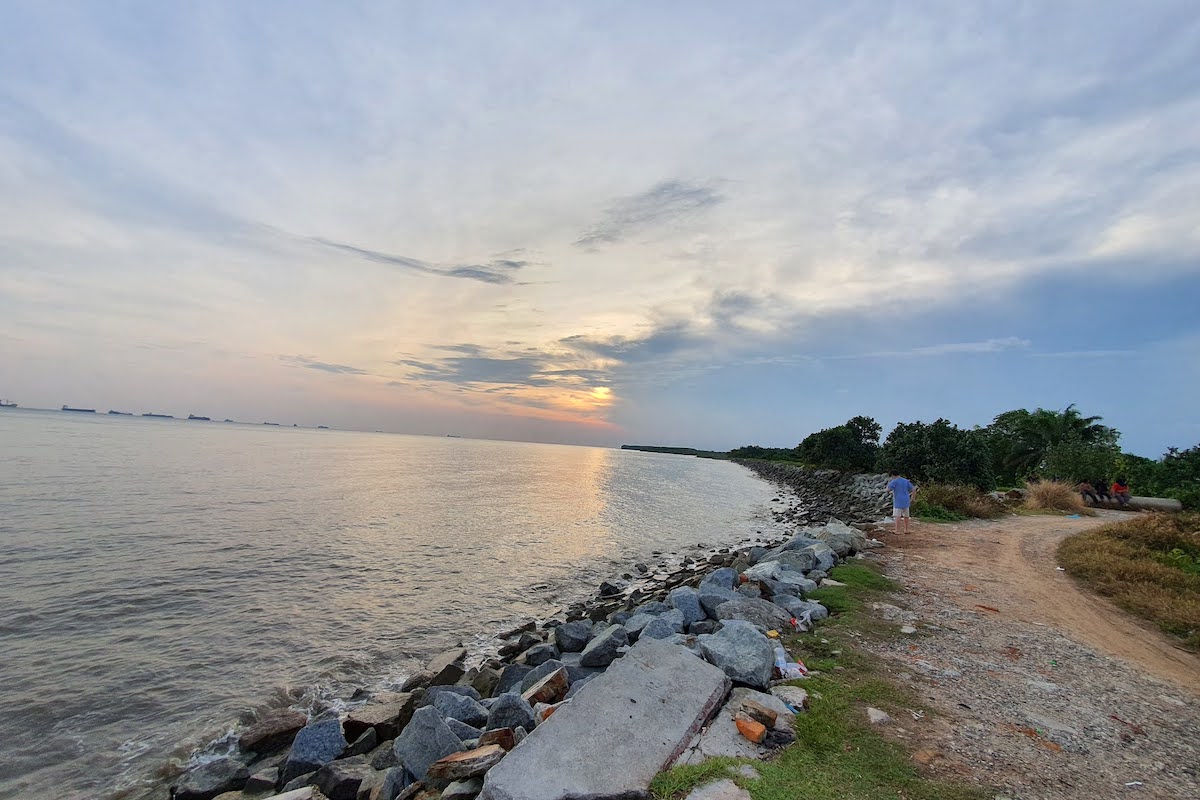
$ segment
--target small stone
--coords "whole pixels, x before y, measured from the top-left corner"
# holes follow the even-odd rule
[[[917,628],[911,625],[906,624],[900,627],[900,633],[908,635],[917,633]]]
[[[478,743],[480,747],[492,744],[498,745],[506,751],[510,751],[516,744],[515,733],[512,728],[501,728],[487,731],[480,736]]]
[[[762,704],[752,700],[742,701],[741,710],[752,719],[769,728],[775,727],[778,717],[778,713]]]
[[[821,580],[820,585],[822,588],[835,587],[844,587],[847,585],[845,583],[829,578],[825,578]]]
[[[492,730],[506,727],[511,728],[523,727],[526,731],[534,729],[536,722],[532,707],[518,694],[509,692],[497,698],[490,711],[485,730]]]
[[[891,723],[892,719],[889,714],[879,709],[868,707],[866,711],[869,723],[872,725],[885,725]]]
[[[685,800],[751,800],[751,795],[745,790],[740,788],[731,780],[727,778],[698,787],[686,796]]]
[[[807,709],[809,704],[808,692],[802,688],[796,686],[784,685],[775,686],[770,689],[771,694],[778,698],[792,708],[797,712],[801,712]]]

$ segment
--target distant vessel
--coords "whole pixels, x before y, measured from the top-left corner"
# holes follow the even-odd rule
[[[265,422],[265,421],[261,424],[269,426],[278,426],[281,424],[272,422]]]
[[[173,415],[160,414],[152,413],[144,413],[140,416],[148,418],[174,419]]]
[[[199,421],[211,421],[209,417],[193,415],[189,414],[188,420]]]
[[[462,438],[461,435],[453,434],[446,434],[447,439],[448,438]]]
[[[132,412],[123,412],[115,410],[111,410],[107,411],[108,415],[133,416]]]
[[[95,409],[75,408],[63,405],[61,411],[68,412],[91,413],[95,413]]]
[[[322,425],[318,425],[317,428],[323,430],[328,430],[330,426]]]
[[[14,408],[19,407],[17,403],[7,399],[0,399],[0,407],[5,408]]]
[[[227,418],[222,421],[225,423],[233,423],[236,421]]]

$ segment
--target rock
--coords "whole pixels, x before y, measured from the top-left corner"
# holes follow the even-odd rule
[[[478,672],[472,680],[471,686],[481,697],[490,697],[492,694],[499,680],[500,674],[500,670],[486,666],[480,668]]]
[[[239,740],[239,748],[244,751],[264,754],[290,745],[296,735],[307,723],[307,717],[304,713],[291,709],[277,709],[268,713],[240,735]]]
[[[392,693],[386,696],[387,702],[370,704],[351,711],[343,724],[343,729],[347,739],[356,740],[368,729],[375,729],[379,740],[394,739],[408,722],[413,713],[416,697],[413,693]]]
[[[229,758],[222,758],[194,768],[188,771],[174,788],[173,797],[179,800],[209,800],[224,792],[242,790],[250,776],[249,770],[242,762]]]
[[[493,693],[493,697],[498,697],[519,687],[522,683],[525,676],[531,672],[533,668],[523,665],[517,664],[513,664],[505,667],[502,671],[499,679]]]
[[[556,659],[552,659],[541,664],[526,674],[518,687],[514,687],[515,690],[522,694],[547,676],[566,666],[565,662]]]
[[[720,604],[717,609],[717,617],[722,620],[744,620],[764,630],[786,630],[790,625],[790,615],[786,613],[778,606],[770,602],[759,599],[747,598],[741,598]]]
[[[900,626],[900,633],[908,635],[915,634],[917,633],[917,628],[911,625],[906,625]]]
[[[740,704],[741,711],[755,721],[761,724],[766,728],[774,728],[779,716],[777,712],[753,700],[747,700]]]
[[[640,562],[635,564],[635,569],[640,573],[644,574],[648,572],[650,568],[645,564]]]
[[[615,584],[604,580],[599,587],[599,596],[603,598],[616,596],[621,594],[623,590],[621,586]]]
[[[317,771],[314,782],[323,794],[330,800],[356,800],[361,785],[372,777],[375,771],[367,763],[351,763],[344,761],[336,761],[323,767]]]
[[[860,531],[845,524],[833,518],[829,523],[813,532],[813,536],[829,545],[839,557],[846,557],[855,552],[867,549],[867,541]]]
[[[479,740],[479,746],[484,746],[492,744],[496,744],[506,751],[510,751],[516,744],[515,734],[513,728],[499,728],[484,732]]]
[[[455,753],[437,761],[428,768],[426,783],[435,784],[481,776],[504,758],[506,751],[498,745],[490,744],[470,751]]]
[[[706,619],[690,624],[687,629],[688,633],[693,635],[710,634],[715,632],[720,626],[720,621]]]
[[[286,762],[281,771],[281,780],[286,784],[298,776],[315,771],[339,757],[348,744],[342,732],[342,725],[338,719],[334,718],[310,724],[301,730],[296,736]]]
[[[677,587],[669,592],[666,603],[673,608],[679,610],[683,617],[683,622],[685,626],[704,620],[707,616],[700,602],[700,596],[698,591],[690,587]]]
[[[798,599],[787,595],[775,597],[773,602],[780,607],[793,618],[802,621],[806,618],[811,621],[816,621],[828,617],[828,611],[824,606],[816,602]]]
[[[368,754],[368,758],[369,762],[373,768],[379,771],[383,771],[397,765],[399,761],[394,751],[394,740],[387,740],[380,743],[372,753]]]
[[[828,545],[823,542],[817,542],[804,548],[801,552],[812,553],[815,559],[815,568],[824,572],[831,570],[836,563],[836,554]]]
[[[774,663],[773,648],[770,641],[749,622],[730,619],[717,633],[696,637],[705,659],[719,668],[735,682],[762,689],[766,688],[771,680]]]
[[[731,591],[737,588],[738,582],[738,572],[729,566],[712,571],[701,582],[698,593],[703,595],[705,587],[713,587]]]
[[[800,687],[788,685],[773,686],[770,691],[772,695],[776,697],[787,705],[799,712],[807,709],[809,703],[807,691]]]
[[[405,693],[428,687],[434,676],[431,672],[421,671],[405,679],[400,688],[400,692]]]
[[[739,599],[740,595],[736,591],[715,586],[706,586],[702,585],[699,591],[699,599],[703,609],[709,617],[716,618],[716,611],[720,604],[733,600]]]
[[[394,800],[403,795],[404,790],[414,786],[420,786],[409,772],[401,764],[386,770],[378,794],[378,800]],[[278,800],[278,798],[271,798],[268,800]]]
[[[883,711],[869,706],[866,710],[869,724],[879,726],[888,724],[892,722],[890,715]]]
[[[748,740],[757,744],[762,742],[766,738],[767,732],[766,726],[759,722],[752,719],[747,716],[739,714],[735,718],[735,724],[740,734]]]
[[[784,550],[766,557],[758,566],[770,563],[776,563],[783,567],[802,573],[806,573],[816,567],[817,559],[815,553],[805,550]]]
[[[369,728],[360,736],[351,743],[343,752],[342,757],[344,758],[351,757],[368,753],[375,749],[378,743],[378,734],[374,728]]]
[[[671,765],[722,700],[729,687],[728,679],[718,670],[679,647],[655,640],[644,640],[589,685],[588,690],[560,708],[550,720],[486,774],[482,796],[486,800],[554,800],[645,796],[652,777]]]
[[[745,790],[740,788],[730,779],[726,778],[697,788],[687,795],[686,800],[751,800],[751,795]]]
[[[564,700],[570,700],[586,685],[598,675],[602,672],[596,672],[576,680],[573,680]]]
[[[452,732],[465,744],[468,740],[478,738],[482,733],[481,729],[465,723],[457,719],[442,717]]]
[[[455,648],[436,657],[426,666],[426,671],[434,675],[430,682],[431,686],[455,684],[465,673],[462,663],[469,652],[464,648]]]
[[[671,606],[663,602],[655,600],[651,600],[641,604],[634,609],[635,613],[640,614],[648,614],[652,616],[656,616],[667,612],[671,610]]]
[[[844,587],[847,585],[845,583],[835,580],[831,578],[823,578],[820,582],[820,587]]]
[[[536,722],[532,707],[517,693],[506,693],[497,698],[490,711],[485,731],[508,727],[512,728],[523,727],[528,731],[534,729]]]
[[[552,704],[558,702],[564,698],[570,686],[567,668],[563,666],[546,676],[522,693],[522,697],[528,704],[545,703]]]
[[[644,627],[654,620],[656,616],[651,614],[639,612],[635,614],[623,624],[629,641],[636,641]]]
[[[740,586],[736,592],[739,596],[755,599],[760,599],[763,595],[762,589],[760,587],[757,583],[747,583]]]
[[[668,619],[665,615],[657,618],[644,628],[641,635],[643,638],[660,639],[670,639],[675,636],[682,633],[682,624],[678,621]]]
[[[273,793],[278,782],[279,774],[279,769],[276,767],[270,767],[254,773],[248,779],[243,787],[243,791],[247,794],[256,794]]]
[[[477,796],[482,789],[483,783],[482,778],[471,778],[471,779],[455,781],[449,784],[441,794],[441,800],[468,800]]]
[[[417,779],[423,779],[429,766],[436,761],[461,749],[461,740],[453,733],[434,707],[426,707],[417,710],[408,725],[395,741],[394,750],[402,765]]]
[[[553,638],[561,652],[581,652],[592,637],[592,624],[584,619],[562,625],[554,629]]]
[[[765,725],[769,729],[791,731],[795,714],[782,699],[775,695],[756,691],[752,689],[740,687],[732,691],[730,697],[730,706],[735,709],[735,714],[740,710]]]
[[[443,692],[436,695],[432,705],[444,717],[456,719],[472,727],[479,728],[486,723],[488,716],[488,710],[475,700],[470,697],[448,692]]]
[[[583,667],[607,667],[617,657],[619,648],[628,644],[628,638],[625,627],[619,625],[611,625],[602,633],[589,642],[582,654],[580,662]]]
[[[531,667],[535,667],[549,660],[558,658],[559,652],[555,645],[547,642],[538,644],[523,653],[518,662],[523,663]]]
[[[530,620],[514,628],[499,634],[496,638],[507,640],[518,636],[523,633],[528,633],[535,630],[537,626],[535,621]]]
[[[311,771],[297,776],[283,785],[281,790],[285,793],[289,793],[307,787],[315,781],[316,771]]]

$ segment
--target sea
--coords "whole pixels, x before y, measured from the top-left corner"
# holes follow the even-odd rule
[[[588,447],[281,427],[0,408],[0,798],[164,798],[171,775],[228,749],[238,727],[269,708],[290,706],[313,713],[347,708],[361,692],[395,687],[436,654],[459,643],[485,653],[498,632],[524,620],[549,618],[639,562],[772,536],[775,488],[733,463],[682,456]]]

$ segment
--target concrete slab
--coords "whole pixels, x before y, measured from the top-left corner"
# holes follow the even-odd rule
[[[588,683],[570,703],[565,704],[486,775],[481,800],[598,800],[605,798],[635,798],[648,796],[648,784],[659,771],[672,765],[729,692],[730,682],[724,673],[678,645],[651,639],[639,643],[605,672]]]
[[[739,787],[730,779],[723,779],[694,789],[684,800],[752,800],[750,793]]]

